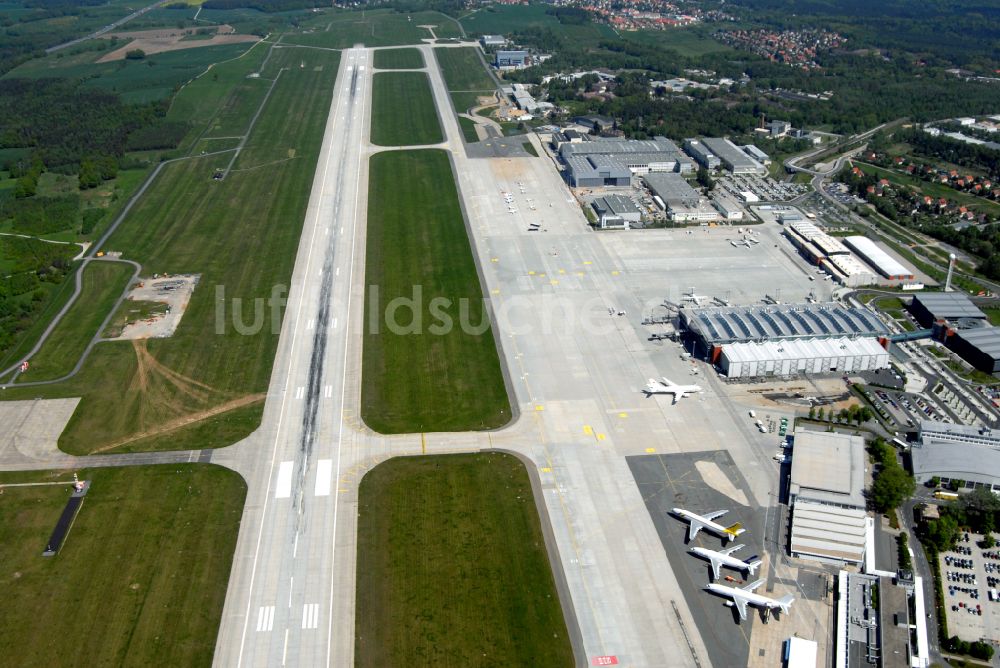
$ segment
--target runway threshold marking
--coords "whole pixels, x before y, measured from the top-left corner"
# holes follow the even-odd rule
[[[290,498],[294,463],[293,461],[281,461],[276,481],[275,494],[275,499],[286,498]]]
[[[260,606],[258,613],[257,630],[258,632],[271,631],[273,627],[275,606]]]
[[[320,497],[325,496],[329,496],[331,491],[332,471],[332,459],[321,459],[317,461],[317,474],[315,486],[315,496]]]
[[[314,629],[318,627],[319,617],[319,604],[305,604],[303,608],[302,629]]]

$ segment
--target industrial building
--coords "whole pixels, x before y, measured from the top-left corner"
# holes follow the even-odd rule
[[[740,221],[744,219],[745,212],[741,206],[728,197],[717,193],[713,195],[712,202],[713,206],[718,210],[721,217],[727,221]]]
[[[546,112],[554,108],[553,104],[549,102],[540,102],[535,99],[524,84],[516,83],[510,89],[510,94],[518,108],[530,114],[535,114],[539,112]]]
[[[958,327],[977,327],[984,326],[987,322],[987,315],[976,307],[968,297],[963,294],[954,292],[927,292],[914,296],[909,306],[911,312],[916,320],[925,328],[930,328],[934,322],[941,320],[951,323]]]
[[[948,328],[945,333],[945,344],[967,362],[977,369],[986,373],[993,374],[1000,372],[1000,328],[990,326],[965,329],[954,329]]]
[[[919,485],[937,476],[945,486],[953,480],[962,480],[966,488],[983,486],[1000,492],[1000,430],[983,427],[962,425],[932,421],[923,421],[920,425],[919,437],[910,450],[914,475]]]
[[[833,655],[833,668],[927,668],[930,664],[930,655],[922,579],[909,573],[892,574],[880,571],[873,573],[857,573],[841,570],[837,578],[836,591],[836,640]]]
[[[719,168],[721,165],[721,160],[698,139],[691,138],[685,140],[684,145],[685,152],[693,158],[698,164],[707,169],[712,170]]]
[[[518,69],[526,67],[530,64],[530,56],[528,52],[523,50],[510,51],[504,50],[498,50],[495,55],[495,66],[499,69]]]
[[[703,138],[701,143],[720,159],[723,167],[735,174],[748,174],[767,175],[767,169],[761,164],[749,156],[737,146],[727,139],[721,138]]]
[[[501,47],[507,44],[506,38],[501,35],[484,35],[480,37],[480,42],[484,48],[495,47]]]
[[[849,250],[840,240],[825,233],[812,223],[800,220],[791,220],[791,214],[781,214],[785,225],[784,234],[806,259],[820,267],[840,283],[850,287],[857,287],[874,284],[877,280],[875,275],[851,254]]]
[[[865,457],[864,440],[861,436],[797,429],[794,434],[794,446],[789,486],[789,504],[792,510],[790,549],[792,556],[815,559],[826,562],[859,564],[863,562],[866,549],[867,523],[871,521],[867,515],[864,488]]]
[[[752,306],[680,308],[679,315],[682,329],[721,371],[729,378],[745,378],[875,370],[889,367],[889,356],[878,340],[889,332],[871,311],[834,303],[810,304],[756,305]]]
[[[720,216],[718,210],[714,207],[691,186],[681,174],[675,173],[655,173],[644,175],[643,180],[656,200],[662,202],[670,220],[677,222],[709,222],[718,220]]]
[[[693,171],[693,164],[672,141],[662,137],[658,137],[652,140],[604,139],[578,143],[565,143],[559,146],[560,158],[566,166],[565,177],[572,187],[629,186],[633,174],[647,174],[651,172],[672,172],[687,173]]]
[[[897,281],[904,281],[915,280],[914,270],[908,268],[891,256],[877,245],[869,238],[861,236],[849,236],[844,239],[844,243],[851,249],[863,260],[876,270],[880,274],[887,279]]]
[[[598,217],[599,224],[602,229],[617,228],[629,229],[631,223],[638,223],[641,219],[641,211],[630,198],[619,195],[608,195],[595,200],[592,205]]]
[[[751,144],[742,146],[743,151],[753,159],[765,166],[770,165],[771,161],[767,154],[756,146]]]

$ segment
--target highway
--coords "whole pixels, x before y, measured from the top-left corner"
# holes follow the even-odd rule
[[[338,492],[344,442],[343,401],[346,389],[347,336],[359,219],[364,216],[363,146],[369,106],[370,73],[368,52],[358,48],[343,52],[292,281],[261,428],[241,446],[243,455],[237,467],[247,479],[249,490],[215,654],[216,666],[347,665],[342,657],[332,657],[334,567],[342,552],[334,552],[340,496]],[[353,544],[344,553],[353,558]]]

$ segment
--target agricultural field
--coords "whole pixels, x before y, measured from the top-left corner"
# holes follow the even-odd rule
[[[131,264],[114,262],[92,261],[83,269],[81,294],[53,331],[41,349],[31,360],[30,381],[37,381],[58,379],[70,373],[95,335],[99,334],[101,325],[114,308],[118,299],[122,296],[135,270]]]
[[[374,52],[374,67],[378,69],[419,69],[425,67],[424,59],[422,54],[418,49],[412,48],[401,48],[399,49],[383,49]]]
[[[383,72],[373,75],[371,142],[383,146],[406,146],[434,144],[444,140],[427,74],[423,72]]]
[[[371,157],[366,272],[366,322],[378,321],[377,331],[366,327],[363,346],[362,418],[369,427],[381,433],[479,430],[498,427],[510,421],[511,410],[483,297],[447,153],[435,150],[381,152]],[[380,310],[397,297],[412,298],[417,285],[421,291],[422,326],[412,322],[411,331],[390,331],[380,313],[372,313],[373,308]],[[447,300],[443,309],[426,312],[427,305],[436,298]],[[373,305],[374,289],[378,289],[378,303]]]
[[[431,31],[418,26],[425,25],[434,25],[434,34],[440,38],[459,37],[460,33],[454,21],[442,14],[432,11],[398,13],[387,10],[369,10],[362,13],[347,12],[319,18],[323,25],[316,25],[314,32],[301,34],[288,34],[282,43],[342,49],[351,47],[360,42],[369,47],[419,44],[422,40],[431,38]]]
[[[686,27],[663,30],[649,30],[626,33],[622,39],[640,44],[675,51],[682,57],[696,58],[713,53],[734,52],[732,48],[720,42],[712,37],[709,30],[698,27]]]
[[[0,562],[3,566],[4,604],[0,610],[0,654],[23,665],[48,666],[66,665],[71,657],[86,657],[86,665],[134,665],[207,666],[211,664],[246,492],[241,476],[215,465],[172,465],[166,466],[92,469],[79,471],[79,479],[93,482],[61,552],[51,558],[41,556],[69,495],[69,486],[7,487],[0,498]],[[22,474],[0,473],[0,483],[72,481],[69,472]]]
[[[323,50],[275,49],[262,76],[272,76],[284,69],[244,148],[225,181],[216,181],[211,176],[231,160],[232,153],[200,157],[168,164],[107,244],[143,266],[143,273],[199,273],[202,277],[174,336],[165,340],[99,343],[78,376],[57,385],[7,389],[6,398],[82,396],[81,404],[62,436],[59,446],[71,453],[215,447],[235,442],[252,431],[258,424],[279,334],[268,312],[262,319],[265,324],[257,333],[242,335],[232,323],[234,299],[242,301],[245,322],[252,322],[256,299],[265,301],[289,282],[329,107],[339,54]],[[211,124],[211,113],[197,101],[187,100],[214,82],[226,89],[212,97],[222,109],[237,73],[228,70],[217,82],[203,76],[204,84],[181,90],[175,104],[184,106],[204,124]],[[30,372],[20,380],[32,381]]]
[[[574,658],[545,547],[525,465],[512,455],[497,453],[394,458],[382,463],[367,473],[360,483],[355,666],[368,668],[415,665],[494,666],[574,666]]]
[[[607,25],[592,23],[580,25],[569,25],[561,23],[556,16],[546,13],[549,5],[540,3],[524,5],[494,5],[480,9],[461,18],[461,23],[469,35],[494,34],[506,35],[518,31],[530,28],[544,28],[582,47],[588,46],[595,47],[603,40],[619,40],[617,34]]]

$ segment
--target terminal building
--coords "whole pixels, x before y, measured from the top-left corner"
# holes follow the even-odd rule
[[[889,367],[889,355],[878,339],[888,335],[888,329],[867,309],[849,307],[836,303],[756,305],[749,306],[680,308],[679,315],[682,331],[728,378],[746,378],[828,373],[842,373],[882,369]]]
[[[599,139],[577,143],[565,143],[559,146],[560,158],[566,166],[564,175],[569,184],[575,187],[629,186],[633,175],[642,175],[654,172],[690,173],[694,167],[690,159],[671,141],[661,136],[651,140]]]
[[[691,186],[680,173],[649,173],[642,178],[654,197],[654,201],[662,202],[670,220],[676,222],[709,222],[718,220],[720,216],[719,211],[715,208]]]
[[[946,485],[954,480],[963,481],[963,488],[983,487],[1000,492],[1000,430],[986,427],[970,426],[924,420],[920,425],[919,438],[912,446],[910,451],[914,476],[919,485],[935,477],[940,478],[941,483]]]
[[[911,281],[915,279],[914,271],[896,260],[867,237],[859,236],[849,236],[844,239],[844,243],[860,257],[886,279],[893,281]]]
[[[789,484],[789,504],[792,510],[790,541],[790,552],[793,557],[807,558],[829,563],[854,564],[859,565],[864,562],[868,532],[867,525],[871,521],[867,513],[864,492],[865,461],[864,440],[861,436],[796,429],[794,436],[794,446]]]

